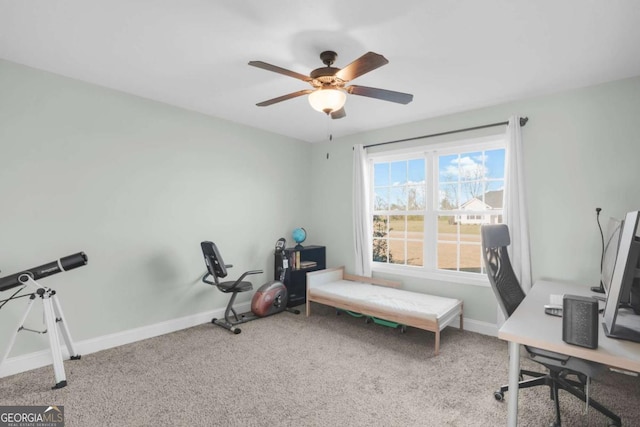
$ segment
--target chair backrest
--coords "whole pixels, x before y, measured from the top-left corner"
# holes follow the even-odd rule
[[[226,277],[228,273],[226,267],[222,258],[215,243],[209,241],[201,242],[201,246],[205,261],[208,271],[214,278],[217,284],[218,283],[217,279]]]
[[[525,295],[513,270],[507,251],[507,247],[510,243],[509,231],[507,225],[503,224],[488,224],[481,227],[482,250],[485,266],[490,283],[505,317],[509,318],[525,297]]]

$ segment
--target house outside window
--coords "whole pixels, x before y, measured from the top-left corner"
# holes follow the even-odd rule
[[[488,285],[481,254],[480,228],[483,224],[502,223],[505,176],[505,137],[499,136],[417,147],[400,151],[369,153],[371,212],[368,216],[373,231],[372,242],[372,270],[407,275],[483,285]]]

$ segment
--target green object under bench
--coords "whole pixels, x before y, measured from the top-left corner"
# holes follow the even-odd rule
[[[378,318],[377,317],[367,316],[363,314],[347,310],[336,309],[338,314],[341,312],[345,312],[353,317],[360,318],[365,316],[365,322],[369,323],[372,321],[377,324],[387,327],[394,328],[400,328],[402,333],[406,332],[406,325],[402,325],[402,324],[387,320]]]

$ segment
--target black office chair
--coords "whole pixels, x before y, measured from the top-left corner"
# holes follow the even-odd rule
[[[227,268],[234,267],[231,265],[225,265],[216,245],[212,242],[208,241],[203,241],[201,245],[202,250],[207,268],[207,273],[203,276],[202,281],[207,284],[214,285],[222,292],[232,294],[225,311],[224,320],[213,318],[212,323],[238,334],[242,331],[235,326],[258,318],[251,313],[238,314],[233,307],[237,294],[241,292],[251,291],[253,287],[251,282],[243,281],[247,275],[260,274],[264,272],[261,270],[252,270],[244,272],[237,280],[233,281],[220,282],[218,278],[224,278],[228,275]],[[212,276],[214,281],[207,280],[207,276]],[[233,315],[233,320],[230,316]]]
[[[519,387],[526,388],[542,385],[550,386],[550,398],[555,402],[556,419],[552,426],[557,427],[561,426],[560,410],[558,398],[559,389],[565,390],[583,401],[612,420],[610,426],[621,426],[621,421],[619,417],[596,401],[587,396],[589,379],[605,369],[604,365],[529,346],[525,346],[529,358],[547,368],[549,372],[545,374],[521,369]],[[490,283],[506,319],[513,313],[525,297],[524,293],[514,272],[507,251],[507,247],[510,243],[509,228],[504,224],[494,224],[481,226],[482,250],[485,265]],[[503,385],[493,396],[500,401],[504,399],[504,392],[508,391],[508,385]],[[568,379],[569,375],[575,376],[577,379]],[[525,380],[523,376],[533,377]]]

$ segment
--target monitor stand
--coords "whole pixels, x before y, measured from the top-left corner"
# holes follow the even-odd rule
[[[603,322],[604,333],[609,337],[637,342],[640,342],[640,316],[635,314],[632,309],[618,308],[618,310],[614,326],[612,331],[609,330],[605,322]]]

